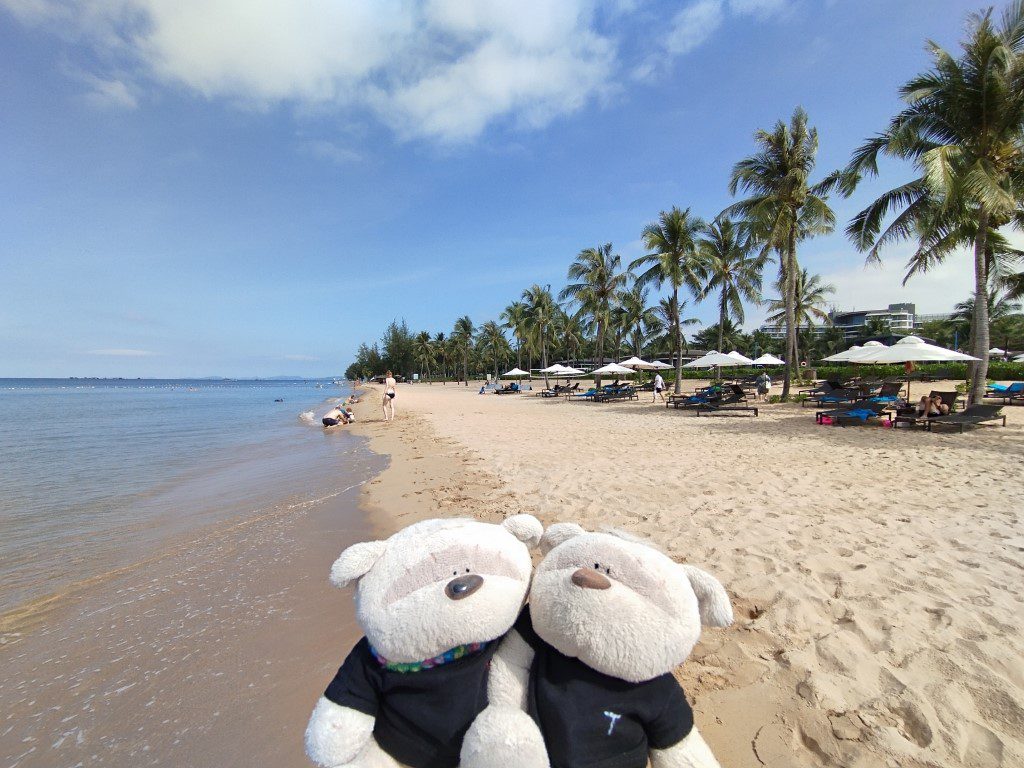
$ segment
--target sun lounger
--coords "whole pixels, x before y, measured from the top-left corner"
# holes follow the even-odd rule
[[[895,403],[899,398],[902,388],[902,382],[897,383],[884,383],[878,392],[867,398],[870,402],[878,402]]]
[[[1009,385],[990,385],[984,397],[988,399],[996,399],[1001,400],[1003,404],[1010,403],[1016,400],[1024,401],[1024,382],[1016,382]]]
[[[733,406],[747,406],[747,395],[739,385],[731,384],[726,392],[720,396],[712,398],[695,395],[685,400],[679,399],[669,402],[674,408],[687,410],[699,410],[707,412]]]
[[[843,408],[817,412],[815,417],[818,424],[822,424],[827,417],[833,423],[845,426],[846,422],[859,421],[866,424],[868,420],[880,417],[891,408],[891,404],[884,402],[860,401]]]
[[[595,388],[591,388],[585,392],[575,392],[570,394],[567,399],[572,400],[593,400],[600,392]]]
[[[1006,426],[1006,416],[1002,414],[1002,406],[977,404],[969,406],[964,411],[933,418],[927,420],[927,428],[930,432],[935,426],[943,426],[956,427],[961,434],[966,426]],[[1001,422],[998,425],[990,422]]]
[[[909,404],[908,406],[897,409],[897,414],[894,420],[894,426],[901,424],[907,424],[911,426],[922,426],[932,419],[939,417],[935,416],[930,416],[918,415],[916,408],[916,404]],[[929,395],[930,398],[937,396],[941,396],[943,404],[948,405],[951,413],[956,412],[957,402],[960,393],[954,392],[949,392],[931,391]]]
[[[807,402],[820,407],[828,405],[837,405],[854,402],[864,397],[864,393],[861,389],[845,388],[831,390],[829,394],[809,398],[801,403],[801,407],[804,407]]]

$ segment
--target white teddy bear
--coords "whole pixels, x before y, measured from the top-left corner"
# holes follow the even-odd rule
[[[722,627],[732,623],[732,608],[723,586],[711,575],[690,565],[679,565],[651,546],[618,533],[588,533],[576,524],[556,524],[547,529],[540,546],[547,553],[535,572],[528,608],[502,643],[493,664],[504,673],[491,675],[488,708],[480,714],[464,739],[461,768],[644,768],[649,761],[653,768],[718,768],[718,763],[695,727],[692,710],[671,671],[686,659],[700,636],[701,624]],[[548,754],[538,753],[537,744],[543,740]]]
[[[355,595],[357,620],[365,633],[315,706],[305,737],[307,755],[316,763],[327,768],[380,768],[456,768],[463,736],[477,714],[486,707],[488,671],[500,638],[510,630],[524,605],[532,570],[529,548],[538,544],[543,528],[531,515],[517,515],[497,525],[465,519],[429,520],[411,525],[386,540],[355,544],[344,551],[332,567],[331,582],[340,587],[358,579]]]

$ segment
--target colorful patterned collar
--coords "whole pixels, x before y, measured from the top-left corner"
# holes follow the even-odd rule
[[[457,646],[435,657],[421,661],[405,663],[390,662],[382,656],[371,645],[369,650],[379,665],[390,671],[405,673],[416,672],[440,666],[480,652],[488,646],[489,642],[479,642]]]

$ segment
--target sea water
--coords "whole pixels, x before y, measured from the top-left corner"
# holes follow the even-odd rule
[[[351,389],[328,381],[226,381],[55,379],[0,379],[0,616],[93,581],[187,543],[190,535],[209,527],[265,514],[279,514],[336,496],[365,478],[368,454],[362,441],[342,428],[323,430],[318,417]]]

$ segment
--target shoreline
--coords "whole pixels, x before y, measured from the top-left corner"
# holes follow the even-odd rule
[[[330,565],[344,547],[373,536],[371,520],[359,503],[361,490],[384,466],[363,437],[337,435],[353,444],[340,468],[351,474],[354,481],[338,494],[207,527],[153,557],[94,580],[44,614],[18,642],[0,644],[0,694],[8,710],[0,724],[0,764],[28,768],[80,764],[121,767],[161,764],[243,766],[266,763],[288,768],[306,768],[302,737],[313,704],[359,635],[350,595],[340,593],[327,582]]]

